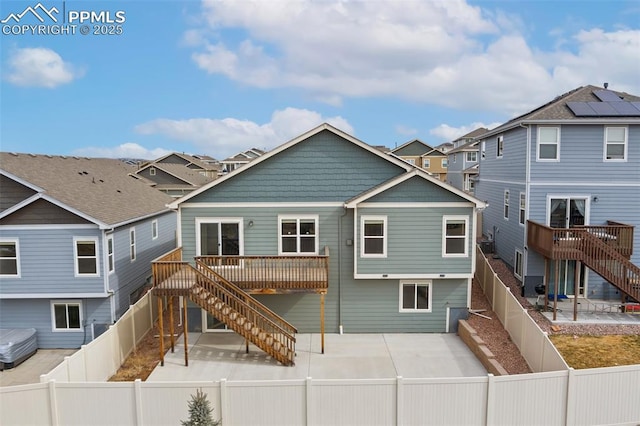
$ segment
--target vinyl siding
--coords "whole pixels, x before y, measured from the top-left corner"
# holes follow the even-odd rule
[[[151,261],[176,247],[176,231],[177,221],[176,214],[172,212],[157,217],[122,227],[113,233],[114,241],[115,271],[109,275],[109,288],[115,292],[116,317],[120,317],[128,309],[131,302],[130,296],[148,283],[151,276]],[[130,258],[129,232],[131,228],[135,228],[136,240],[136,260],[132,262]],[[157,219],[158,223],[158,238],[153,241],[151,231],[151,222]]]
[[[260,163],[256,164],[233,177],[190,199],[187,203],[208,202],[284,202],[343,201],[349,199],[374,186],[404,172],[402,168],[361,148],[329,131],[325,130]]]
[[[0,211],[3,211],[17,204],[34,195],[35,191],[3,175],[0,175],[0,186],[2,194],[0,198]]]
[[[92,224],[92,222],[82,218],[43,199],[40,199],[28,205],[0,220],[0,225],[32,225],[71,224]]]
[[[421,177],[415,176],[367,200],[366,203],[377,202],[468,202],[468,201],[444,188],[432,183]]]
[[[35,328],[37,332],[37,339],[38,347],[42,349],[67,348],[77,348],[91,341],[91,324],[95,323],[99,324],[110,323],[110,304],[108,299],[65,299],[65,301],[81,301],[83,310],[82,314],[85,325],[84,330],[69,332],[52,331],[51,299],[0,300],[0,328]]]
[[[474,243],[472,224],[473,208],[445,208],[441,207],[429,208],[383,208],[367,207],[358,209],[358,231],[356,240],[358,244],[358,274],[450,274],[454,273],[471,274],[472,270],[471,260]],[[362,258],[360,247],[361,239],[360,218],[364,215],[387,216],[387,227],[388,233],[386,258]],[[460,215],[468,218],[468,244],[466,257],[442,257],[443,219],[444,215]]]
[[[20,230],[0,228],[3,238],[14,238],[19,239],[21,278],[0,277],[0,294],[15,294],[27,293],[35,295],[39,294],[62,293],[104,293],[104,281],[103,246],[100,232],[97,228],[91,229],[40,229]],[[74,237],[98,238],[98,263],[99,276],[76,277],[74,265]]]

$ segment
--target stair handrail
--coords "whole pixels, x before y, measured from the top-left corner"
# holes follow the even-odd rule
[[[214,297],[243,317],[254,326],[266,333],[288,349],[286,355],[282,353],[271,344],[264,341],[257,335],[252,333],[234,320],[224,321],[228,326],[277,360],[287,365],[294,364],[295,344],[296,338],[258,310],[253,307],[214,280],[204,272],[190,265],[196,277],[196,283],[210,293],[205,299],[198,298],[197,293],[190,293],[190,298],[200,306],[210,312],[212,307],[206,301],[210,296]]]
[[[584,262],[590,269],[602,276],[630,296],[637,300],[640,300],[640,289],[635,286],[640,286],[640,268],[615,249],[609,246],[599,238],[587,230],[579,230],[580,236],[580,251],[582,255],[580,260]],[[602,267],[596,260],[612,260],[616,262],[617,271],[612,271],[611,268]],[[609,259],[605,259],[603,255],[591,257],[590,253],[595,254],[596,249]],[[619,278],[622,282],[615,280]]]
[[[196,259],[197,268],[193,268],[207,278],[215,283],[224,290],[224,292],[246,304],[254,311],[258,313],[263,317],[274,323],[283,332],[292,335],[297,333],[297,329],[290,323],[257,300],[249,295],[243,290],[214,271],[203,262]],[[267,315],[263,314],[264,311]]]

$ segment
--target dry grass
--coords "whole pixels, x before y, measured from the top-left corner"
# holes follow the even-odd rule
[[[549,337],[570,367],[577,369],[595,368],[626,365],[640,364],[640,336],[636,335],[610,335],[600,336],[578,335],[553,335]]]
[[[137,379],[146,380],[156,367],[160,360],[160,347],[159,330],[156,323],[153,328],[149,331],[137,346],[136,350],[130,355],[127,358],[116,374],[109,379],[109,381],[133,381]],[[164,350],[170,349],[169,334],[169,310],[167,306],[163,316],[165,340],[164,341]],[[178,337],[183,331],[183,327],[179,325],[179,307],[177,297],[174,306],[174,332]]]

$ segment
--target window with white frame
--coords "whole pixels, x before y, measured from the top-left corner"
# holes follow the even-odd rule
[[[538,160],[547,161],[559,161],[560,127],[539,127],[538,130],[537,157]]]
[[[448,166],[448,159],[445,158],[444,160],[443,158],[441,163],[443,168],[447,168]]]
[[[482,141],[481,144],[481,158],[485,158],[486,156],[486,141]]]
[[[509,190],[505,190],[504,193],[504,206],[503,213],[504,219],[507,219],[508,221],[509,215]]]
[[[149,171],[151,176],[155,176],[156,174],[156,169],[155,167],[151,167]]]
[[[468,216],[443,216],[443,246],[442,253],[443,257],[464,257],[468,256]]]
[[[518,279],[522,280],[523,274],[523,255],[522,251],[516,249],[515,251],[514,270],[514,274]]]
[[[98,265],[98,243],[97,238],[74,238],[74,244],[75,276],[99,276]]]
[[[152,240],[154,240],[158,238],[158,220],[154,220],[151,222],[151,226]]]
[[[82,303],[79,301],[55,301],[51,303],[52,325],[52,331],[82,331]]]
[[[405,160],[407,161],[407,162],[412,165],[415,165],[415,159],[411,158]]]
[[[428,168],[426,169],[430,168],[430,159],[425,158],[424,160],[423,158],[423,168]]]
[[[467,152],[466,155],[466,161],[469,162],[477,162],[477,152],[473,151],[475,152]]]
[[[19,243],[17,239],[5,239],[0,241],[0,276],[20,277]]]
[[[107,237],[107,252],[108,268],[108,272],[110,273],[114,272],[115,268],[114,247],[114,239],[113,235],[111,235]]]
[[[129,238],[130,242],[129,246],[130,250],[130,260],[135,262],[137,253],[136,252],[136,237],[135,228],[130,228],[129,233]]]
[[[605,127],[605,161],[625,161],[627,157],[627,127]]]
[[[525,220],[526,200],[526,195],[524,192],[520,192],[519,197],[519,222],[522,226],[523,225],[525,224]]]
[[[501,135],[497,137],[497,143],[496,154],[496,158],[502,158],[503,156],[503,143],[504,137]]]
[[[387,253],[387,216],[361,216],[361,223],[362,234],[361,243],[361,257],[386,257]]]
[[[428,280],[423,281],[400,281],[400,304],[399,308],[400,312],[419,312],[424,313],[431,312],[432,303],[431,290],[432,281]]]
[[[318,254],[318,216],[301,217],[289,216],[279,216],[279,254]]]
[[[453,154],[452,159],[454,160],[451,162],[456,163],[456,158],[457,154]]]

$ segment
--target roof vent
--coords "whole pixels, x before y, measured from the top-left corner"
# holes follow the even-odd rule
[[[608,82],[606,82],[603,84],[604,88],[604,89],[608,89],[608,84],[609,86]]]

